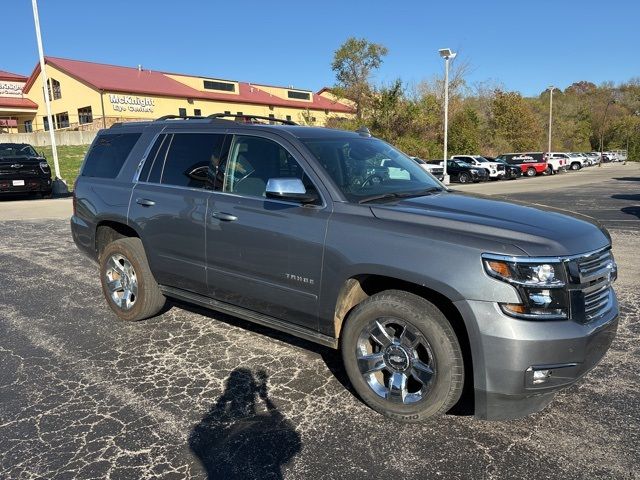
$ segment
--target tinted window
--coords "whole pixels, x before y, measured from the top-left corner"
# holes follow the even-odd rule
[[[143,167],[139,176],[139,181],[147,181],[150,172],[155,162],[158,157],[158,152],[163,145],[168,135],[160,135],[149,152],[144,163]],[[162,156],[161,162],[164,161],[164,156]],[[166,153],[166,148],[162,150]],[[157,179],[159,180],[159,176],[158,174]]]
[[[161,175],[161,184],[198,188],[208,188],[212,186],[213,175],[212,166],[218,164],[218,159],[224,139],[224,134],[215,134],[182,133],[173,135],[168,150]]]
[[[255,197],[265,197],[266,183],[271,178],[297,178],[301,179],[309,191],[315,188],[298,163],[288,151],[281,145],[268,139],[248,136],[236,136],[230,150],[222,186],[224,192],[234,193]]]
[[[82,174],[83,176],[107,178],[115,178],[120,171],[125,161],[141,134],[139,133],[123,133],[121,134],[108,134],[100,135],[95,141],[87,155]]]

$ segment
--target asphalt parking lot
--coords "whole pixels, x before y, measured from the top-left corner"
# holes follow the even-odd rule
[[[592,168],[553,177],[465,186],[459,188],[563,208],[595,216],[610,229],[620,273],[616,288],[621,306],[620,329],[611,349],[600,365],[584,380],[560,394],[545,411],[518,421],[484,422],[471,417],[450,415],[421,425],[406,425],[387,420],[365,407],[351,392],[336,352],[246,322],[177,303],[159,317],[139,323],[118,322],[103,299],[95,265],[78,253],[71,239],[68,223],[69,200],[0,202],[0,415],[0,478],[42,479],[93,478],[285,478],[289,479],[466,478],[546,478],[555,479],[640,478],[640,346],[640,305],[638,247],[640,239],[640,165],[630,164]]]

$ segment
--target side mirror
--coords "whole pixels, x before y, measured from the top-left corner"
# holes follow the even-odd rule
[[[267,198],[276,199],[297,201],[304,204],[315,202],[318,198],[317,194],[313,192],[307,192],[302,180],[297,178],[272,178],[268,180],[266,187],[265,192]]]
[[[203,182],[207,182],[208,168],[210,168],[206,165],[200,166],[194,168],[190,171],[185,174],[193,180]]]

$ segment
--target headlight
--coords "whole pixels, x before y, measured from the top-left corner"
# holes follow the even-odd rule
[[[47,162],[45,161],[41,161],[39,164],[40,167],[43,172],[44,173],[48,173],[50,172],[50,168]]]
[[[532,262],[525,258],[508,260],[491,255],[483,255],[483,264],[486,272],[491,276],[501,281],[511,284],[516,290],[521,300],[520,304],[499,304],[504,313],[517,318],[530,319],[551,320],[564,319],[568,318],[568,297],[567,292],[564,288],[566,283],[566,272],[563,263],[543,262]]]

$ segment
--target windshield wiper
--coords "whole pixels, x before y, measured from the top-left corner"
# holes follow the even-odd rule
[[[376,195],[364,198],[357,203],[361,204],[366,203],[373,201],[379,200],[394,199],[403,198],[418,197],[428,195],[432,193],[444,191],[439,187],[430,187],[430,188],[418,191],[412,192],[393,192]]]

